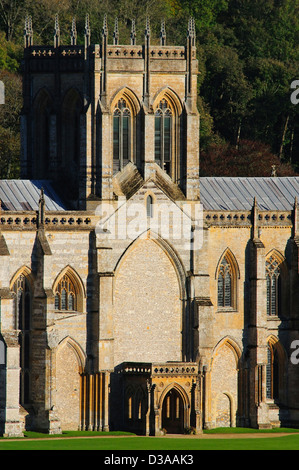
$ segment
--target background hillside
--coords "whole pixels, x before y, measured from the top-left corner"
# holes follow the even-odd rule
[[[83,43],[85,15],[89,12],[93,44],[100,42],[104,13],[108,15],[109,35],[111,43],[115,19],[117,16],[121,43],[129,43],[132,19],[136,21],[137,43],[143,43],[146,16],[150,17],[152,43],[158,43],[161,20],[165,20],[168,44],[184,45],[186,41],[188,20],[191,15],[195,18],[197,49],[200,73],[198,81],[198,106],[201,116],[200,140],[201,144],[201,175],[217,176],[270,176],[274,164],[278,176],[299,174],[299,105],[295,105],[290,101],[292,80],[299,80],[299,0],[202,0],[0,0],[0,78],[5,84],[5,105],[0,105],[0,178],[15,178],[19,176],[20,137],[19,132],[19,117],[22,106],[22,93],[20,67],[23,51],[23,38],[24,20],[26,13],[32,16],[35,44],[53,44],[54,14],[59,13],[61,44],[70,44],[70,32],[72,17],[76,18],[79,44]]]

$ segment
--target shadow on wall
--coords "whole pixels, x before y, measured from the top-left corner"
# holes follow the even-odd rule
[[[4,427],[6,419],[5,412],[6,414],[6,347],[3,339],[1,335],[0,336],[0,435],[3,435],[4,431]]]

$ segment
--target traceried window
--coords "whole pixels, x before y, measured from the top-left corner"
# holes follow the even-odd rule
[[[280,293],[281,289],[280,286],[281,282],[280,269],[280,264],[278,260],[274,256],[270,256],[266,261],[266,273],[267,295],[267,315],[271,316],[272,315],[278,315],[280,310]]]
[[[218,307],[233,307],[233,275],[231,265],[225,256],[221,262],[218,273]]]
[[[132,128],[132,114],[127,102],[125,99],[121,98],[117,103],[114,110],[113,115],[113,163],[114,171],[118,171],[122,169],[131,159],[132,147],[132,140],[131,136]]]
[[[173,148],[172,150],[173,126],[173,113],[168,101],[166,99],[162,99],[159,103],[158,107],[155,111],[155,160],[158,165],[163,169],[171,176],[172,170],[172,156]]]
[[[63,311],[77,311],[77,301],[76,290],[74,284],[70,278],[66,273],[58,283],[55,292],[55,309]]]
[[[19,337],[20,345],[20,384],[21,402],[23,405],[29,403],[30,397],[30,376],[31,354],[31,292],[29,283],[25,275],[21,274],[16,280],[13,286],[13,290],[15,294],[15,310],[16,326],[20,331]]]

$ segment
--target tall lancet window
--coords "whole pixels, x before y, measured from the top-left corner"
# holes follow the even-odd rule
[[[73,311],[77,310],[77,294],[76,289],[74,284],[70,278],[66,273],[58,284],[56,288],[55,297],[55,309],[63,311],[65,310],[69,311]]]
[[[131,159],[131,143],[132,115],[127,103],[125,99],[121,98],[116,105],[113,114],[113,163],[114,171],[118,171],[122,169]]]
[[[281,282],[280,269],[280,264],[278,260],[274,256],[270,256],[266,261],[266,273],[267,295],[267,315],[278,315],[280,308],[280,298],[281,290],[280,286]]]
[[[233,307],[233,296],[232,289],[233,285],[232,272],[231,266],[229,262],[225,256],[221,262],[219,269],[218,276],[218,307]]]
[[[15,295],[15,312],[16,326],[19,330],[20,354],[20,396],[21,404],[28,404],[30,400],[30,380],[31,358],[31,291],[29,283],[25,275],[21,274],[14,283],[13,288]]]
[[[166,99],[162,99],[159,104],[155,112],[155,159],[156,163],[160,165],[171,177],[172,169],[172,145],[173,123],[173,113]]]

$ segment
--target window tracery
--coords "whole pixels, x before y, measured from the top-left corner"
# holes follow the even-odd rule
[[[65,274],[58,283],[55,292],[55,310],[72,311],[77,311],[77,298],[75,285],[67,274]]]
[[[173,147],[172,143],[173,137],[173,112],[168,101],[164,97],[159,103],[156,109],[155,114],[155,160],[171,177],[172,169],[172,159]]]
[[[15,294],[15,312],[16,326],[20,331],[19,335],[20,349],[20,385],[21,403],[24,405],[30,402],[30,377],[31,355],[31,289],[28,280],[22,272],[13,284],[13,290]]]
[[[231,265],[227,258],[223,257],[219,268],[218,275],[218,307],[233,307],[233,294],[232,290],[233,286],[233,274]]]
[[[131,159],[132,155],[132,139],[131,135],[132,129],[132,113],[127,102],[124,98],[120,98],[116,104],[113,113],[113,157],[114,171],[118,171],[122,169]]]
[[[267,296],[267,316],[275,315],[279,315],[280,305],[280,283],[281,279],[280,272],[280,263],[275,256],[270,256],[266,261],[266,274]]]

